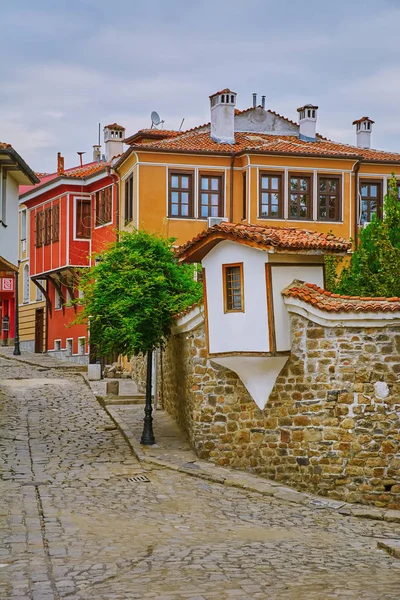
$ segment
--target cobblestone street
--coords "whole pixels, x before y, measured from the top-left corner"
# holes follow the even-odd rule
[[[61,598],[104,600],[147,599],[170,600],[243,599],[324,600],[335,599],[398,600],[400,587],[400,561],[377,549],[377,539],[400,538],[400,524],[361,519],[289,503],[194,478],[186,474],[150,465],[141,465],[80,374],[43,367],[37,367],[0,358],[0,508],[1,530],[0,565],[0,599],[55,600]],[[128,479],[145,472],[150,482],[133,482]]]

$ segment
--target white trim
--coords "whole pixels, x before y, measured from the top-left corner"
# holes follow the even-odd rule
[[[90,242],[91,240],[91,236],[88,238],[77,238],[76,235],[76,208],[77,200],[89,200],[91,204],[91,209],[92,209],[92,199],[90,195],[89,194],[89,198],[88,198],[84,196],[75,196],[74,194],[73,199],[73,241],[76,242]],[[90,216],[92,220],[92,210],[90,210]]]
[[[78,354],[76,355],[87,355],[86,348],[86,338],[85,336],[81,336],[77,338],[78,346]],[[83,352],[80,352],[80,349],[83,345]],[[82,346],[81,340],[83,340],[83,344]]]
[[[250,163],[250,167],[256,167],[263,170],[284,170],[286,169],[290,171],[304,171],[309,173],[313,171],[317,172],[321,171],[325,173],[339,173],[346,172],[350,173],[353,171],[350,169],[341,169],[330,167],[306,167],[298,166],[278,165],[266,165],[255,163]]]
[[[66,356],[72,356],[73,354],[73,346],[74,338],[66,338],[66,343],[65,350],[67,353],[68,349],[68,343],[70,340],[71,344],[71,353]]]
[[[283,209],[284,220],[288,220],[289,218],[289,169],[287,166],[284,170],[284,175],[283,196],[283,200],[284,204]]]
[[[140,171],[138,163],[137,162],[135,166],[138,166],[136,187],[137,188],[136,199],[137,204],[136,213],[136,229],[139,229],[139,208],[140,204],[139,189],[139,181]],[[136,157],[137,159],[137,155],[135,152]]]
[[[317,169],[313,169],[313,173],[312,178],[313,176],[312,187],[312,209],[313,221],[317,221],[318,219],[318,173]]]
[[[61,179],[57,179],[51,183],[42,185],[28,193],[22,197],[20,197],[19,203],[22,204],[40,195],[58,187],[62,185],[69,185],[79,187],[89,185],[108,176],[106,172],[103,172],[87,179],[71,178],[66,177]]]
[[[191,311],[176,319],[175,324],[172,328],[171,331],[174,335],[185,332],[188,332],[192,330],[202,323],[204,322],[204,308],[201,304],[201,306],[195,306]]]
[[[400,311],[394,312],[344,312],[330,312],[322,311],[303,301],[293,297],[284,296],[283,299],[289,313],[293,313],[302,316],[315,323],[328,327],[385,327],[391,325],[400,326]]]
[[[90,212],[93,213],[94,217],[93,229],[100,229],[106,226],[112,225],[114,220],[114,191],[115,183],[111,184],[105,185],[102,187],[97,189],[90,194],[92,205],[94,208],[94,210]],[[97,226],[95,225],[96,221],[97,212],[96,205],[96,198],[95,200],[96,193],[108,188],[111,187],[111,195],[112,205],[111,216],[111,220],[107,222]]]
[[[66,250],[65,263],[69,266],[70,257],[69,253],[70,239],[70,206],[71,196],[68,192],[67,196],[66,227]],[[60,262],[61,264],[61,259]]]
[[[61,347],[62,345],[62,340],[60,339],[54,339],[53,342],[53,351],[58,351],[65,350]],[[56,342],[59,342],[60,346],[59,348],[56,348]]]

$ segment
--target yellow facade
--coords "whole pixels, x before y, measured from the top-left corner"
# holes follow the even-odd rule
[[[195,218],[173,218],[168,216],[168,171],[192,170],[197,178],[201,171],[224,174],[224,216],[236,223],[244,222],[266,226],[288,226],[320,231],[324,233],[332,231],[337,235],[348,239],[355,237],[357,227],[355,210],[356,190],[362,180],[379,179],[382,183],[383,195],[387,189],[387,182],[393,171],[400,177],[400,164],[359,163],[353,158],[338,158],[273,155],[248,153],[235,158],[232,166],[232,158],[210,154],[182,154],[137,149],[126,157],[117,169],[120,179],[120,229],[137,227],[177,238],[177,243],[183,243],[195,236],[208,225],[207,219]],[[340,219],[336,221],[318,220],[315,209],[310,219],[295,220],[288,218],[288,203],[289,191],[287,182],[289,174],[307,174],[312,178],[314,197],[318,194],[317,186],[318,175],[341,175],[341,204]],[[267,219],[259,217],[259,184],[261,172],[281,173],[285,183],[284,195],[285,211],[285,218],[277,219]],[[125,180],[133,174],[133,219],[126,227],[124,222]],[[233,211],[231,211],[231,184],[233,177]],[[243,219],[244,193],[246,197],[246,218]],[[244,191],[243,176],[246,172],[246,190]],[[357,174],[356,164],[359,168]]]

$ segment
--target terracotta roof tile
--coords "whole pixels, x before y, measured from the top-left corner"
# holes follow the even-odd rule
[[[196,302],[180,312],[174,315],[174,319],[177,319],[182,317],[189,313],[195,308],[200,305],[198,304],[200,303]]]
[[[122,126],[116,123],[112,123],[112,124],[107,125],[103,128],[109,128],[121,130],[125,130],[126,129]]]
[[[395,297],[389,298],[378,297],[374,298],[370,297],[349,296],[345,295],[333,294],[325,290],[314,284],[306,283],[296,280],[282,292],[283,296],[295,298],[310,304],[323,311],[340,313],[341,312],[395,312],[400,311],[400,298]]]
[[[347,240],[328,234],[291,227],[264,227],[256,225],[228,223],[224,222],[200,232],[196,237],[179,247],[176,252],[181,261],[201,258],[217,243],[224,240],[229,240],[251,245],[264,249],[274,248],[291,251],[296,250],[308,250],[321,251],[325,253],[346,253],[352,245]]]
[[[65,170],[63,174],[59,175],[57,172],[53,173],[38,173],[36,174],[40,181],[37,185],[20,186],[19,191],[20,197],[34,189],[38,189],[48,184],[52,181],[59,178],[70,178],[83,179],[103,170],[104,170],[108,163],[102,162],[93,162],[84,165]]]
[[[4,142],[0,142],[0,149],[12,149],[12,145]]]
[[[209,125],[205,124],[201,127],[186,131],[176,136],[161,140],[137,144],[137,148],[160,151],[203,152],[218,154],[253,152],[269,154],[289,154],[315,156],[330,156],[340,158],[360,158],[367,161],[380,162],[400,162],[400,154],[372,149],[366,149],[331,141],[319,136],[316,141],[310,142],[299,139],[296,135],[279,135],[249,132],[235,132],[235,144],[230,144],[215,142],[211,137],[209,131],[200,130]]]

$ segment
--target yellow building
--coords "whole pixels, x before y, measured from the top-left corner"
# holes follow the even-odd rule
[[[125,140],[129,147],[113,166],[120,177],[120,229],[142,228],[176,238],[181,244],[222,218],[231,222],[259,224],[263,226],[289,226],[334,233],[345,238],[355,238],[358,228],[376,213],[380,214],[388,180],[393,171],[400,177],[400,154],[370,149],[373,123],[367,116],[355,122],[357,145],[353,146],[331,141],[316,133],[318,106],[308,105],[299,108],[299,122],[294,122],[265,107],[265,97],[259,106],[254,98],[253,107],[240,111],[236,109],[236,93],[226,89],[210,97],[210,123],[182,132],[153,129],[140,131]]]

